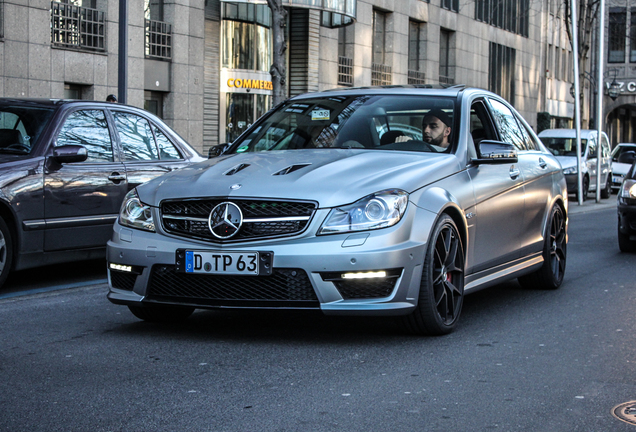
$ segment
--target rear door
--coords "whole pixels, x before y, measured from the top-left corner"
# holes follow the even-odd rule
[[[104,110],[87,108],[75,110],[67,115],[55,137],[54,145],[59,146],[72,144],[85,146],[88,152],[88,158],[85,162],[59,164],[48,161],[44,176],[44,196],[45,228],[44,251],[53,251],[82,248],[105,247],[112,234],[112,226],[117,217],[120,206],[127,191],[126,171],[113,147],[112,132],[108,122],[108,118]]]

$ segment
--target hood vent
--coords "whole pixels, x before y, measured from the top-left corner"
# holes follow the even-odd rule
[[[225,172],[224,175],[230,176],[235,174],[251,165],[242,163],[238,165]]]
[[[312,164],[310,163],[307,163],[303,164],[298,164],[292,165],[281,170],[273,174],[274,176],[281,175],[286,175],[303,168],[308,166]]]

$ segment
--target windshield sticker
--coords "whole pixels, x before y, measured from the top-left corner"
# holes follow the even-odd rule
[[[330,118],[330,111],[326,109],[314,109],[312,112],[312,121],[329,120]]]
[[[249,147],[248,145],[246,145],[239,147],[236,151],[237,153],[241,153],[246,151],[250,148]]]

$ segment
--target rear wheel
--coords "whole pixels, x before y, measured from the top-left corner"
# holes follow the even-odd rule
[[[4,220],[0,217],[0,287],[4,284],[8,276],[12,266],[13,252],[12,238],[7,225]]]
[[[611,173],[609,173],[606,179],[605,185],[603,189],[601,191],[601,198],[606,199],[610,197],[611,195]]]
[[[194,312],[194,308],[190,307],[159,305],[155,305],[135,306],[129,305],[128,308],[137,318],[150,322],[171,323],[180,322],[186,319]]]
[[[567,254],[566,221],[564,211],[559,205],[555,205],[552,209],[545,237],[543,254],[544,262],[541,268],[535,272],[519,278],[519,281],[523,287],[533,289],[557,289],[561,285],[565,271]]]
[[[455,222],[447,215],[443,215],[436,224],[429,241],[424,261],[417,308],[412,314],[403,318],[403,324],[408,331],[415,334],[428,335],[441,335],[450,333],[456,326],[462,309],[464,292],[464,253],[460,237]]]

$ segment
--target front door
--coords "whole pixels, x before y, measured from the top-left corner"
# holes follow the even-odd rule
[[[45,226],[44,251],[53,251],[82,248],[105,247],[112,234],[112,226],[117,217],[122,202],[127,190],[127,181],[125,168],[114,151],[109,125],[104,111],[97,109],[82,109],[69,114],[57,135],[55,145],[59,146],[71,144],[81,145],[87,148],[88,158],[83,162],[62,164],[48,163],[44,176]]]

